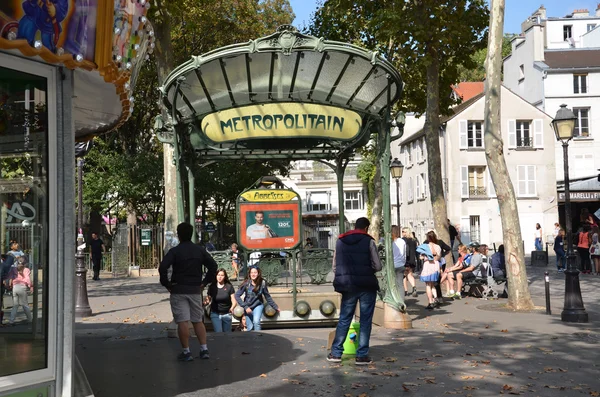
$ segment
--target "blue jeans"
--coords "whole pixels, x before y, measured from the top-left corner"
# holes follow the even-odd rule
[[[259,331],[262,329],[261,326],[262,314],[264,309],[264,305],[260,303],[260,305],[253,309],[252,314],[248,314],[246,311],[246,323],[247,331],[255,330]]]
[[[359,346],[357,350],[356,357],[367,357],[369,352],[369,343],[372,326],[372,320],[374,312],[376,300],[376,291],[363,291],[361,292],[343,292],[341,301],[340,314],[335,336],[332,345],[331,354],[336,357],[341,357],[343,353],[343,344],[346,338],[356,309],[357,303],[360,303],[360,321]]]
[[[563,269],[563,271],[566,267],[566,253],[562,252],[564,253],[559,254],[558,252],[556,255],[556,264],[558,270]]]
[[[543,250],[542,242],[541,238],[535,238],[535,249],[540,251]]]
[[[232,315],[229,313],[225,314],[221,314],[213,312],[211,312],[210,317],[215,332],[232,332]]]

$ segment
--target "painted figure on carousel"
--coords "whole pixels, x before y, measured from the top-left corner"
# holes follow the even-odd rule
[[[23,10],[25,15],[20,19],[18,29],[17,38],[22,39],[26,39],[31,46],[34,46],[35,38],[38,31],[41,33],[41,41],[43,46],[55,53],[59,37],[62,30],[61,23],[67,15],[69,6],[68,0],[27,0],[22,3]]]

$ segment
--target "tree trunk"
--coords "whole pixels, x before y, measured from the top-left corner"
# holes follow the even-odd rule
[[[163,144],[164,191],[165,232],[170,231],[175,232],[178,221],[177,196],[177,172],[174,163],[173,153],[174,151],[173,146],[169,144]],[[172,60],[174,56],[171,40],[171,28],[170,17],[164,16],[154,23],[155,35],[157,39],[155,53],[156,65],[159,85],[162,85],[168,75],[173,69]],[[163,117],[168,121],[168,116],[164,113]]]
[[[428,182],[435,230],[438,238],[449,244],[450,240],[449,238],[447,208],[441,169],[442,171],[440,144],[440,116],[439,79],[440,69],[438,56],[435,51],[430,50],[430,56],[431,62],[427,68],[427,93],[426,116],[424,127],[426,146],[427,146]]]
[[[492,0],[491,8],[488,50],[486,66],[485,113],[485,127],[484,138],[487,163],[496,192],[500,210],[507,269],[509,301],[509,306],[516,310],[532,310],[533,305],[528,288],[517,203],[512,182],[509,175],[503,151],[503,142],[501,134],[501,74],[502,58],[501,53],[503,32],[505,0]]]
[[[379,243],[380,232],[382,221],[382,215],[383,199],[382,192],[381,169],[378,159],[375,163],[376,170],[375,175],[373,179],[373,193],[374,197],[371,217],[370,220],[369,234],[374,238],[376,243]],[[379,147],[377,151],[381,150]],[[379,139],[380,133],[377,139]]]

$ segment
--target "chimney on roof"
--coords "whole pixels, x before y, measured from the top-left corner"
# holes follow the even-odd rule
[[[600,16],[600,3],[597,4],[596,12],[596,16]]]
[[[572,16],[573,18],[577,18],[588,17],[589,15],[589,10],[587,9],[577,9],[573,11]]]

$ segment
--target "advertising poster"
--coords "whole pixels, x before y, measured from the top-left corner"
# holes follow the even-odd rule
[[[97,0],[35,0],[0,1],[0,37],[18,40],[25,40],[34,48],[36,41],[55,54],[60,47],[66,53],[82,55],[84,60],[94,62],[96,37]]]
[[[298,202],[288,203],[239,203],[239,239],[242,246],[247,249],[291,249],[297,246],[301,242],[299,204]]]

